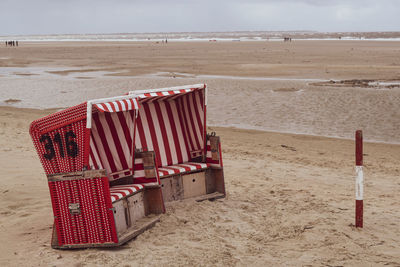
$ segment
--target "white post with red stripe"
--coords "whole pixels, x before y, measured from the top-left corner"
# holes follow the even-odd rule
[[[362,132],[361,130],[357,130],[355,136],[356,144],[355,148],[356,164],[356,184],[355,182],[356,190],[356,195],[355,218],[355,226],[358,227],[362,228],[363,226],[363,179],[364,181],[363,174],[363,139]]]

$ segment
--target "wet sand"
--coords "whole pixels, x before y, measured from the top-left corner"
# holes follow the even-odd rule
[[[55,67],[70,67],[89,70],[98,69],[113,71],[127,71],[122,75],[131,76],[159,72],[176,72],[198,74],[267,77],[285,77],[339,79],[355,78],[376,79],[388,79],[399,78],[400,59],[398,55],[400,42],[360,41],[297,41],[288,43],[278,42],[173,42],[166,44],[143,42],[55,42],[23,43],[17,48],[0,47],[0,67],[36,66]]]
[[[317,136],[289,134],[211,126],[209,130],[221,134],[228,198],[212,202],[194,203],[183,201],[167,206],[167,212],[156,226],[119,249],[94,249],[71,251],[58,251],[50,248],[52,216],[51,205],[45,176],[29,136],[28,128],[31,121],[55,110],[17,109],[12,106],[50,108],[74,105],[87,99],[119,94],[130,90],[193,83],[204,80],[176,73],[195,75],[216,75],[334,80],[364,79],[394,81],[399,79],[398,44],[378,42],[322,42],[305,41],[288,44],[262,43],[212,43],[160,44],[78,43],[33,44],[13,50],[0,47],[0,67],[37,67],[59,71],[63,69],[113,71],[112,78],[104,74],[85,79],[85,73],[74,74],[67,72],[26,76],[8,74],[0,78],[1,101],[22,99],[0,108],[0,202],[0,264],[6,266],[47,265],[62,266],[213,265],[263,265],[400,266],[400,214],[399,179],[400,145],[373,143],[365,143],[365,229],[354,229],[354,141]],[[349,139],[358,127],[363,128],[366,138],[394,143],[399,141],[399,88],[367,88],[352,84],[311,85],[316,81],[288,80],[249,80],[215,77],[203,79],[209,84],[208,124],[266,129],[272,131],[288,131],[309,130],[310,134],[328,135],[333,132]],[[154,77],[157,72],[172,73],[157,75],[166,77]],[[271,52],[262,54],[263,47]]]

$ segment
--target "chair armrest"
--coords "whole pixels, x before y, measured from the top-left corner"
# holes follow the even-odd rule
[[[88,179],[98,177],[107,177],[106,171],[103,169],[99,170],[89,170],[74,172],[65,173],[53,174],[47,176],[48,182],[65,181],[75,180]]]

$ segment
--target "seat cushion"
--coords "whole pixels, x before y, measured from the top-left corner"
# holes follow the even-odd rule
[[[183,173],[188,172],[199,170],[206,169],[210,166],[209,165],[208,163],[188,162],[187,163],[177,164],[169,166],[165,166],[161,167],[158,168],[159,177],[161,178],[164,176]]]
[[[130,185],[121,185],[110,187],[110,191],[111,197],[112,202],[114,202],[125,197],[127,197],[134,194],[135,193],[142,190],[144,187],[143,185],[139,184],[132,184]]]

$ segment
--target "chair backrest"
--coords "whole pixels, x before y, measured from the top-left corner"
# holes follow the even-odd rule
[[[163,97],[150,101],[144,101],[140,102],[139,115],[137,119],[136,137],[135,140],[136,148],[145,151],[154,151],[156,155],[157,165],[159,167],[188,162],[198,154],[192,152],[201,153],[204,149],[204,90],[196,90],[184,94],[173,97]]]
[[[132,174],[132,152],[133,148],[132,144],[133,140],[132,140],[134,128],[134,120],[135,115],[133,110],[120,112],[98,112],[93,114],[92,119],[92,126],[90,142],[90,153],[89,164],[96,169],[106,169],[111,179],[116,179],[128,176]]]

